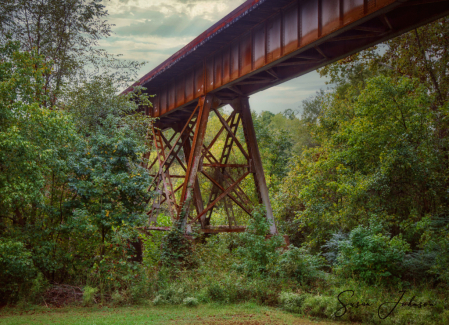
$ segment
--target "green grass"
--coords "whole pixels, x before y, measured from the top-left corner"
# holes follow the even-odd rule
[[[5,325],[46,324],[97,325],[118,324],[130,325],[135,324],[174,324],[178,325],[185,324],[227,324],[231,325],[244,324],[279,324],[318,325],[343,324],[322,321],[318,322],[293,315],[273,308],[248,303],[236,305],[223,305],[207,304],[192,308],[177,306],[163,306],[159,307],[149,306],[120,307],[64,308],[52,308],[38,307],[32,310],[5,308],[0,313],[0,324]]]

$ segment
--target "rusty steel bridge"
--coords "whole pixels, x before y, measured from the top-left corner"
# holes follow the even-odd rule
[[[449,0],[248,0],[196,38],[129,88],[124,93],[132,91],[135,86],[144,86],[149,94],[157,95],[152,99],[153,106],[144,108],[147,114],[157,119],[151,130],[151,139],[156,153],[146,155],[150,162],[146,166],[155,177],[150,189],[159,195],[152,199],[148,230],[168,230],[154,225],[160,209],[170,214],[173,220],[179,220],[187,234],[195,223],[204,233],[231,232],[245,231],[243,226],[237,226],[234,214],[235,206],[248,215],[252,212],[255,201],[265,204],[267,218],[271,223],[270,234],[277,233],[248,100],[248,96],[304,74],[442,17],[449,13]],[[210,227],[211,216],[219,203],[228,216],[228,226]],[[206,144],[205,137],[210,113],[215,114],[220,122],[220,126]],[[242,185],[251,173],[254,179],[252,187],[258,195],[256,199],[250,197]],[[233,109],[229,116],[223,116],[218,109],[229,104]],[[243,128],[244,142],[237,134],[239,127]],[[218,152],[213,146],[222,141]]]

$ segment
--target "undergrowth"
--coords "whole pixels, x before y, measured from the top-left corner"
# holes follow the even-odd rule
[[[288,312],[312,318],[377,324],[447,324],[449,320],[449,301],[447,295],[447,285],[443,282],[430,282],[413,285],[405,281],[384,282],[382,276],[366,282],[356,273],[328,273],[329,266],[323,256],[311,253],[306,247],[289,246],[286,250],[280,236],[265,237],[269,225],[263,215],[256,213],[245,234],[225,234],[204,238],[195,242],[188,241],[176,231],[158,239],[160,245],[146,246],[152,249],[162,248],[158,264],[146,259],[142,264],[135,263],[127,268],[126,279],[122,286],[100,286],[104,282],[103,273],[107,277],[107,264],[98,263],[106,272],[95,272],[96,278],[83,288],[83,299],[77,303],[84,306],[101,305],[123,306],[147,303],[157,306],[183,305],[192,308],[202,304],[237,304],[250,302],[259,305],[278,307]],[[338,259],[334,258],[333,265],[338,265]],[[146,250],[144,254],[157,255]],[[392,307],[401,298],[398,307]],[[115,288],[111,292],[106,288]],[[339,247],[343,252],[346,247]],[[369,239],[369,232],[365,237]]]

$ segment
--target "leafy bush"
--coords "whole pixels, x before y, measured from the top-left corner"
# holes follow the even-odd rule
[[[95,296],[98,291],[98,288],[94,288],[89,286],[85,286],[83,292],[83,305],[87,306],[92,304],[95,300]]]
[[[237,303],[252,301],[262,304],[272,306],[276,306],[278,303],[278,292],[281,288],[284,279],[268,277],[247,277],[235,272],[231,272],[227,274],[217,274],[209,278],[210,280],[202,283],[201,285],[204,289],[200,293],[199,297],[203,302]]]
[[[209,298],[213,301],[219,302],[223,302],[225,301],[227,297],[225,289],[217,283],[212,283],[211,285],[207,287],[207,294]]]
[[[39,272],[36,277],[32,280],[31,285],[31,287],[29,291],[29,299],[31,302],[35,302],[40,303],[42,298],[43,293],[47,290],[49,286],[49,282],[48,280],[44,278],[43,273]]]
[[[161,246],[165,236],[164,232],[160,231],[155,231],[149,236],[144,236],[142,237],[144,253],[143,251],[143,264],[148,267],[153,268],[157,266],[161,259]],[[157,218],[157,224],[153,224],[156,226],[165,227],[171,227],[172,225],[171,217],[161,213]]]
[[[449,310],[445,310],[441,315],[441,320],[444,324],[448,324],[449,322]]]
[[[262,210],[259,207],[254,213],[246,232],[239,236],[238,246],[236,250],[239,261],[234,264],[235,269],[243,272],[248,276],[253,277],[270,275],[296,279],[301,282],[309,282],[314,279],[320,278],[324,273],[319,270],[325,266],[325,262],[324,258],[318,255],[312,255],[304,248],[298,248],[291,245],[285,251],[281,248],[284,244],[284,239],[278,235],[267,237],[270,225]]]
[[[188,297],[184,299],[183,302],[184,305],[190,307],[196,307],[199,303],[197,299],[193,297]]]
[[[160,304],[168,304],[177,305],[182,304],[184,299],[187,298],[188,292],[183,286],[176,283],[172,283],[168,288],[163,289],[159,291],[157,297],[153,300],[153,304],[157,305]]]
[[[112,293],[111,298],[114,305],[121,305],[125,303],[126,301],[126,297],[121,293],[117,290],[116,291]]]
[[[293,278],[303,283],[305,283],[324,277],[324,272],[320,270],[325,266],[325,261],[323,257],[319,255],[312,255],[304,248],[300,248],[290,245],[288,249],[284,253],[280,255],[279,261],[276,266],[277,273],[281,276],[288,278]]]
[[[404,257],[403,266],[406,277],[417,279],[422,279],[431,277],[431,269],[435,266],[438,253],[434,251],[426,250],[419,250],[408,254]]]
[[[327,318],[335,318],[335,313],[339,307],[339,303],[335,297],[322,296],[316,295],[309,295],[305,297],[305,298],[302,304],[301,310],[304,314],[316,317]]]
[[[246,231],[239,236],[240,243],[236,251],[237,254],[240,258],[240,263],[235,264],[236,269],[244,272],[250,276],[265,273],[270,269],[272,269],[278,260],[280,254],[279,249],[284,243],[284,239],[280,236],[276,235],[269,238],[265,238],[269,232],[270,225],[261,208],[255,210]]]
[[[302,304],[306,298],[306,295],[302,295],[289,292],[281,292],[279,299],[283,309],[290,312],[296,313],[300,313],[301,311]]]
[[[0,238],[0,302],[16,301],[20,295],[28,291],[36,274],[36,270],[32,261],[30,252],[26,250],[24,244],[20,242],[7,239]]]
[[[333,265],[337,260],[338,255],[339,251],[339,243],[348,239],[348,235],[343,233],[340,230],[339,232],[332,234],[331,238],[321,247],[326,251],[323,255],[330,264]]]
[[[403,240],[399,235],[391,239],[382,232],[382,227],[379,223],[372,222],[371,227],[366,227],[360,226],[352,230],[347,241],[341,241],[339,245],[340,251],[337,260],[336,273],[345,276],[350,276],[355,275],[367,283],[371,283],[388,279],[394,279],[401,275],[402,265],[406,252],[410,250],[408,243]]]
[[[409,265],[414,273],[421,270],[420,275],[425,272],[425,275],[432,275],[439,280],[449,284],[449,238],[447,234],[449,231],[449,218],[445,217],[439,217],[435,216],[431,218],[427,217],[417,223],[417,229],[424,230],[424,231],[421,237],[421,243],[422,251],[416,253],[411,256]],[[416,266],[420,266],[420,270],[416,270]],[[415,266],[414,262],[417,262]]]
[[[162,295],[157,295],[153,300],[152,302],[155,306],[164,304],[167,302],[163,299]]]
[[[178,225],[173,225],[172,230],[165,235],[162,242],[160,259],[163,265],[168,267],[179,268],[192,265],[191,257],[192,253],[191,243],[185,238],[184,233],[180,229]]]

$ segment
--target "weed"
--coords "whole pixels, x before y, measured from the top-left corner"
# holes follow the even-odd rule
[[[95,295],[98,291],[98,288],[94,288],[89,286],[85,286],[84,288],[83,295],[83,305],[88,306],[92,304],[95,300]]]

